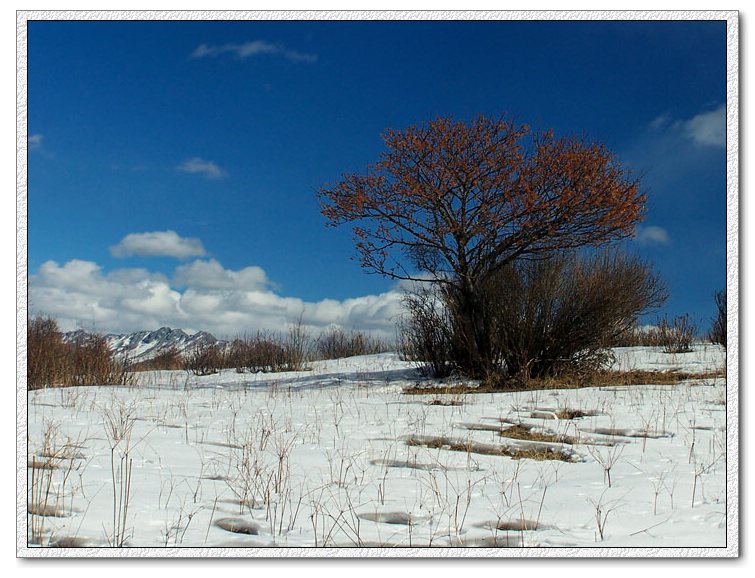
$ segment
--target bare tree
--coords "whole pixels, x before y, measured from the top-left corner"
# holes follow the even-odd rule
[[[399,279],[426,281],[429,275],[434,282],[450,286],[457,295],[457,303],[469,354],[464,370],[473,375],[490,372],[495,362],[480,287],[499,270],[519,258],[539,258],[553,251],[605,243],[631,235],[643,212],[645,198],[636,181],[605,146],[570,138],[556,138],[552,131],[537,132],[504,118],[494,120],[481,116],[468,124],[441,117],[423,126],[413,126],[401,131],[387,130],[383,136],[388,151],[362,175],[346,174],[339,183],[323,187],[319,192],[322,211],[330,225],[352,224],[361,265],[368,271]]]

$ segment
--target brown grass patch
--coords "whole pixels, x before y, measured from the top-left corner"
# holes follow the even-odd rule
[[[459,400],[451,400],[433,399],[427,403],[427,405],[434,406],[462,406],[463,402]]]
[[[409,386],[403,389],[403,393],[409,395],[431,395],[435,396],[442,395],[461,395],[471,393],[491,393],[497,390],[488,385],[478,384],[469,384],[463,383],[451,385],[442,385],[430,383],[424,384],[418,383],[412,386]]]
[[[588,385],[593,386],[616,385],[674,385],[687,380],[694,380],[726,378],[726,370],[720,370],[705,372],[684,372],[635,370],[630,371],[601,371],[590,377]]]
[[[569,420],[576,419],[598,415],[596,411],[586,411],[577,409],[565,408],[555,412],[559,420]]]
[[[540,461],[548,460],[567,461],[572,461],[569,455],[555,449],[548,448],[526,449],[516,449],[501,445],[483,444],[470,441],[455,440],[440,436],[426,438],[408,437],[405,442],[409,446],[420,446],[432,449],[440,449],[485,455],[508,457],[515,459],[530,459]]]
[[[499,435],[506,438],[553,443],[566,443],[572,445],[577,441],[573,438],[565,435],[550,434],[541,432],[535,432],[530,428],[519,425],[518,425],[501,430]]]
[[[455,395],[561,389],[575,389],[587,387],[645,385],[673,385],[689,380],[706,380],[726,377],[725,370],[702,372],[661,371],[643,370],[620,371],[602,370],[586,375],[563,375],[556,377],[533,379],[491,379],[478,384],[461,383],[452,385],[418,384],[404,388],[403,393],[409,395],[438,395],[442,394]]]
[[[70,511],[58,505],[46,504],[27,503],[27,514],[48,517],[54,517],[59,518],[71,516]]]

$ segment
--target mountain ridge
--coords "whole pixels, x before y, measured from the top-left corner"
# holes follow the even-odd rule
[[[131,333],[117,334],[113,333],[104,335],[108,347],[112,350],[116,357],[128,359],[133,362],[146,361],[174,347],[180,353],[185,353],[196,347],[214,343],[224,344],[209,332],[201,331],[190,334],[183,330],[165,326],[153,331],[144,330]],[[70,343],[86,338],[92,333],[80,329],[75,331],[64,333],[63,340]]]

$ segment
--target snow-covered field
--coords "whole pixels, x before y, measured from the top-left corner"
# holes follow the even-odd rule
[[[200,378],[180,371],[142,373],[137,387],[96,387],[40,390],[28,393],[28,508],[35,513],[27,515],[29,545],[165,547],[422,547],[726,547],[726,381],[720,377],[677,384],[458,395],[405,395],[401,390],[420,381],[413,367],[392,353],[363,357],[312,363],[310,371],[278,374],[239,374],[232,370]],[[713,346],[699,346],[693,353],[670,355],[648,348],[617,349],[617,368],[710,371],[725,366],[725,351]],[[529,442],[500,436],[500,432],[516,423],[531,431],[567,435],[571,443]],[[561,460],[514,459],[500,452],[533,449]],[[584,415],[569,419],[567,408]]]

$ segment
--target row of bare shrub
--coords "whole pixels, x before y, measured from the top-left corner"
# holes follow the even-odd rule
[[[357,330],[346,331],[339,327],[330,327],[322,332],[314,343],[313,358],[325,360],[382,353],[392,349],[388,343],[381,339]]]
[[[27,385],[29,389],[38,389],[48,387],[120,384],[129,385],[133,383],[133,374],[130,372],[126,361],[116,359],[103,336],[95,334],[88,334],[68,343],[64,341],[63,336],[56,321],[47,317],[36,317],[28,320],[27,335]]]
[[[685,314],[674,317],[670,319],[666,316],[659,318],[654,326],[639,327],[635,325],[622,332],[609,344],[614,347],[632,347],[641,346],[660,347],[665,353],[685,353],[691,351],[693,343],[698,340],[698,327],[689,315]]]
[[[299,327],[290,329],[288,339],[279,333],[259,331],[253,336],[234,339],[229,346],[227,363],[229,367],[234,367],[238,373],[249,372],[269,372],[298,371],[303,369],[306,358],[306,351],[307,343],[306,332]]]
[[[185,362],[183,356],[176,346],[170,346],[163,349],[150,359],[132,363],[129,368],[133,371],[166,370],[179,370],[184,368]]]
[[[589,372],[601,367],[608,359],[610,342],[634,325],[639,315],[662,304],[667,296],[664,285],[648,264],[639,259],[613,250],[584,256],[563,252],[545,259],[518,261],[490,275],[481,291],[484,297],[479,307],[483,314],[472,321],[478,325],[471,328],[469,316],[458,310],[456,297],[450,289],[416,291],[405,298],[408,314],[401,327],[402,351],[406,357],[421,362],[421,367],[428,376],[441,377],[457,372],[462,373],[471,363],[464,356],[474,349],[469,347],[470,333],[474,331],[478,351],[483,334],[487,355],[495,361],[493,375],[483,376],[496,382],[557,376],[564,372]]]
[[[187,353],[184,359],[184,368],[196,375],[207,375],[216,373],[222,369],[233,368],[239,373],[302,371],[308,361],[320,359],[333,359],[384,352],[389,350],[389,346],[383,341],[359,331],[346,331],[337,327],[330,328],[322,332],[316,340],[312,339],[309,332],[300,321],[289,329],[287,334],[269,331],[259,331],[255,334],[236,338],[227,345],[213,344],[204,344]]]

